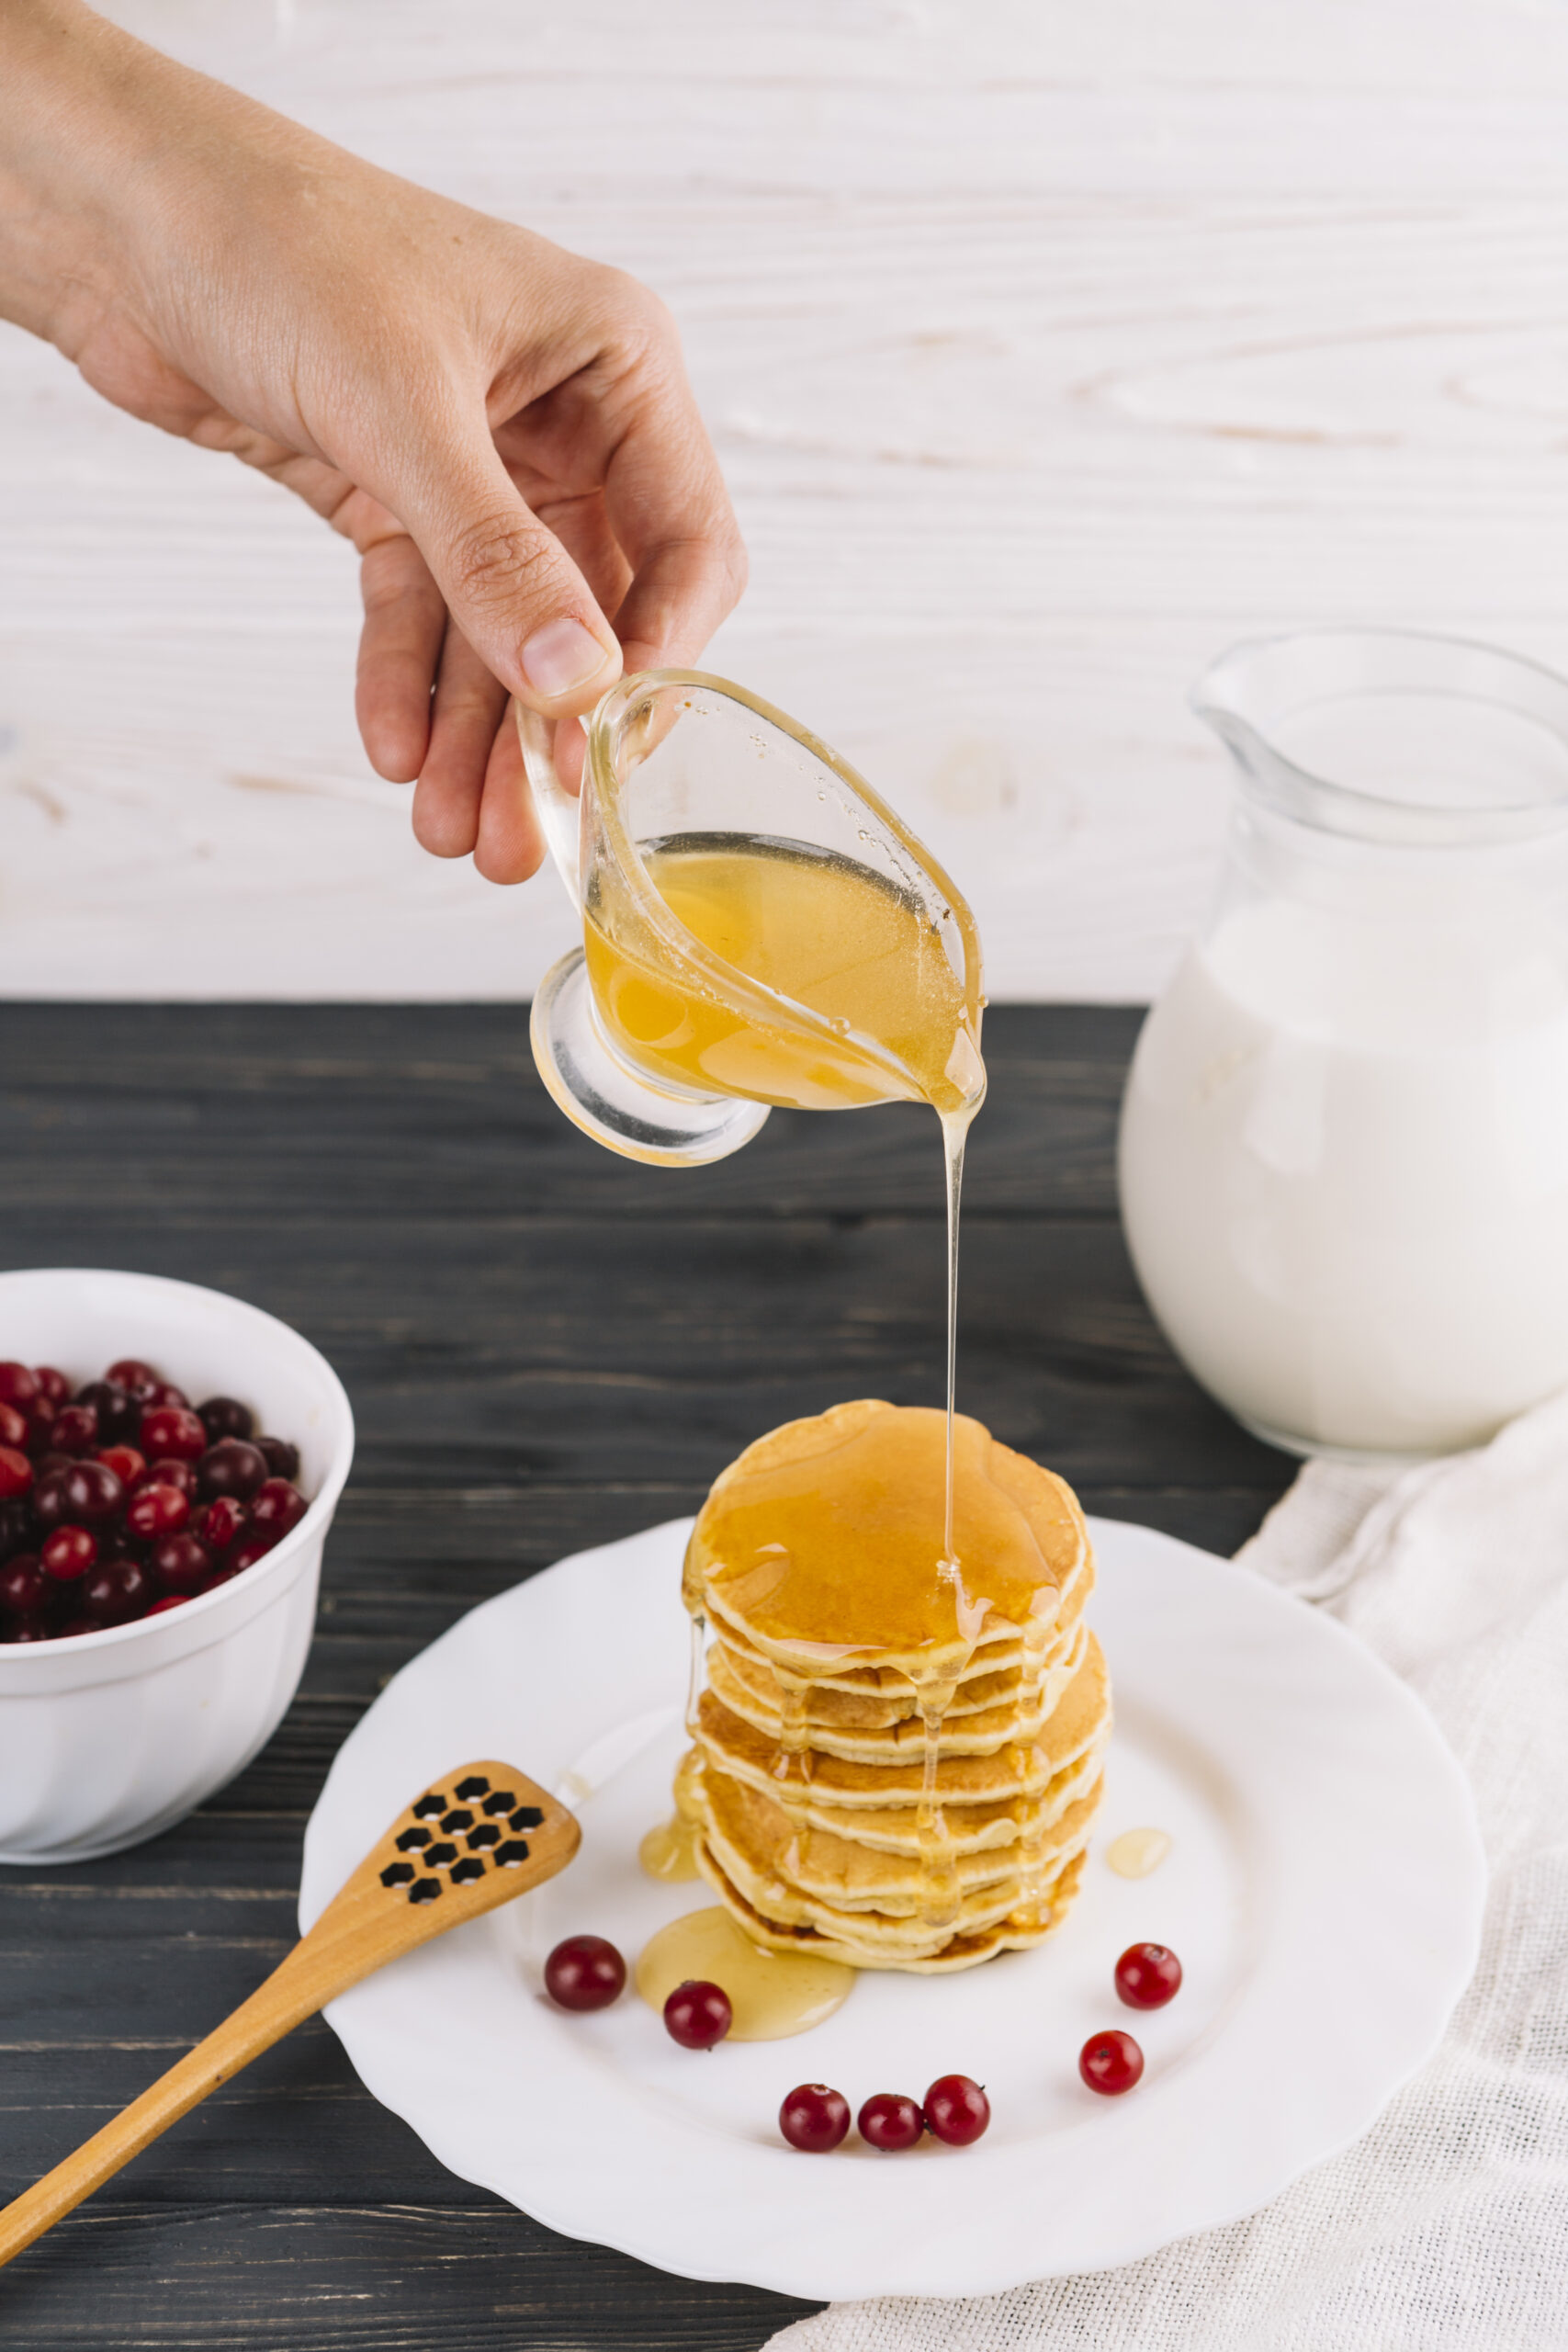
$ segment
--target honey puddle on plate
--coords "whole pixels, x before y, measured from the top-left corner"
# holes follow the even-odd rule
[[[1106,1849],[1105,1858],[1108,1865],[1115,1873],[1128,1879],[1141,1879],[1149,1875],[1161,1864],[1170,1852],[1173,1841],[1169,1833],[1155,1827],[1136,1827],[1120,1834]]]
[[[718,1984],[728,1996],[734,2015],[728,2039],[739,2041],[782,2039],[810,2030],[836,2011],[854,1988],[857,1972],[845,1964],[819,1958],[769,1953],[744,1937],[725,1910],[716,1906],[684,1915],[656,1933],[638,1957],[635,1979],[639,1996],[659,2013],[679,1984],[693,1981]]]

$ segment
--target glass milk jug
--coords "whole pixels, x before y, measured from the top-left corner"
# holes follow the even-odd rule
[[[1235,754],[1241,784],[1217,907],[1142,1032],[1128,1080],[1121,1136],[1121,1197],[1133,1260],[1157,1319],[1195,1377],[1257,1434],[1294,1452],[1368,1457],[1434,1453],[1482,1442],[1510,1416],[1568,1384],[1568,684],[1531,662],[1476,644],[1391,632],[1342,629],[1241,645],[1201,681],[1193,703]]]

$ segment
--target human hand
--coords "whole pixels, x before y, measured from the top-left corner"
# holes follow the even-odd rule
[[[387,174],[135,41],[72,0],[8,0],[0,19],[0,312],[51,339],[98,391],[136,416],[258,468],[294,491],[359,550],[364,612],[355,706],[367,753],[389,781],[418,780],[412,814],[416,837],[436,855],[467,855],[492,881],[525,879],[543,854],[506,697],[558,719],[588,708],[626,667],[689,666],[742,590],[745,553],[666,311],[637,281]]]

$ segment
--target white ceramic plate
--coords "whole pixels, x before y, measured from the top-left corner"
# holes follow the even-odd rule
[[[634,1993],[596,2017],[558,2013],[539,1991],[542,1956],[568,1932],[605,1933],[632,1959],[663,1920],[712,1900],[704,1885],[660,1886],[638,1871],[637,1839],[667,1810],[688,1654],[678,1574],[689,1521],[573,1557],[476,1610],[396,1677],[340,1751],[307,1833],[299,1917],[307,1927],[412,1791],[470,1756],[506,1757],[579,1806],[585,1837],[578,1861],[548,1886],[394,1964],[327,2011],[362,2079],[452,2169],[570,2235],[609,2244],[671,2271],[817,2297],[981,2293],[1044,2275],[1117,2265],[1250,2211],[1360,2132],[1434,2047],[1475,1962],[1484,1871],[1467,1786],[1430,1718],[1408,1690],[1341,1628],[1233,1565],[1134,1525],[1095,1523],[1101,1581],[1090,1610],[1110,1661],[1117,1709],[1105,1804],[1078,1905],[1051,1942],[952,1979],[867,1974],[834,2018],[797,2040],[682,2052]],[[776,2133],[780,2098],[800,2080],[830,2081],[855,2105],[874,2090],[922,2090],[948,2070],[986,2082],[995,2120],[977,2146],[879,2156],[852,2137],[828,2158],[791,2152]],[[1111,1972],[1122,1948],[1144,1938],[1170,1944],[1187,1975],[1168,2009],[1141,2017],[1117,2002]],[[1136,2033],[1148,2064],[1136,2090],[1109,2101],[1082,2087],[1075,2062],[1089,2032],[1118,2024]],[[1147,1824],[1174,1834],[1171,1857],[1145,1882],[1119,1880],[1101,1859],[1111,1836]]]

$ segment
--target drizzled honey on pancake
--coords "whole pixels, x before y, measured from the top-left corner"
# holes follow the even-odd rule
[[[1102,1660],[1078,1619],[1094,1572],[1082,1513],[1065,1482],[999,1444],[966,1416],[953,1421],[953,1544],[946,1542],[945,1415],[865,1399],[776,1430],[753,1444],[715,1484],[687,1547],[683,1597],[697,1626],[709,1620],[717,1637],[708,1690],[694,1697],[687,1798],[703,1815],[696,1862],[748,1931],[777,1950],[818,1948],[870,1966],[958,1967],[1049,1932],[1070,1901],[1100,1789],[1098,1756],[1110,1718]],[[853,1813],[829,1828],[822,1809],[874,1796],[909,1819],[911,1833],[841,1844]],[[977,1866],[974,1829],[947,1821],[982,1801],[998,1812],[985,1837],[1006,1854]],[[1066,1750],[1055,1731],[1083,1719]]]

